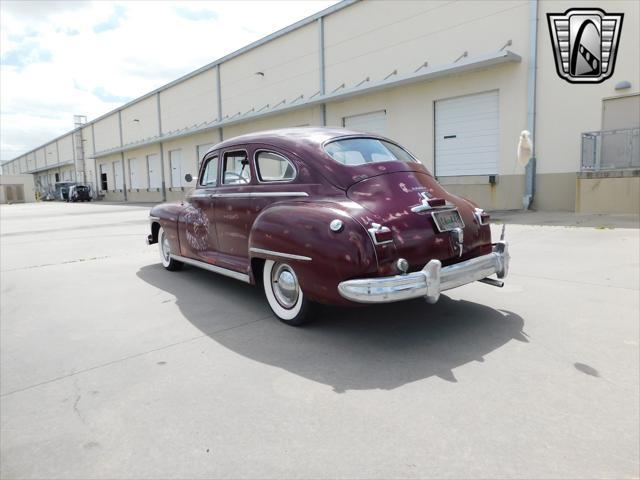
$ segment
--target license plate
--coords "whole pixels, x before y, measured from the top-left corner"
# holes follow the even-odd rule
[[[437,227],[440,232],[450,231],[456,228],[463,228],[464,224],[457,210],[445,210],[447,211],[432,212],[432,216]]]

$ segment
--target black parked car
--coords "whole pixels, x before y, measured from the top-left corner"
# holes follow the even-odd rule
[[[81,201],[91,201],[91,192],[90,187],[83,185],[74,185],[69,188],[68,201],[74,202]]]

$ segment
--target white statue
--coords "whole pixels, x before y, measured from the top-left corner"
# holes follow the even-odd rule
[[[530,132],[526,130],[523,130],[520,135],[517,151],[517,160],[521,165],[526,166],[533,154],[533,146],[530,137]]]

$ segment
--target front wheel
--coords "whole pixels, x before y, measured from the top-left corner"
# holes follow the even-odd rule
[[[293,326],[299,326],[311,320],[314,308],[313,304],[304,296],[297,277],[293,268],[288,264],[280,262],[275,262],[271,260],[266,260],[263,270],[263,286],[267,300],[271,309],[278,319],[284,323]]]
[[[158,242],[162,265],[164,266],[164,268],[170,271],[176,271],[182,269],[183,263],[178,261],[171,257],[171,253],[170,246],[167,235],[162,227],[160,227],[158,233]]]

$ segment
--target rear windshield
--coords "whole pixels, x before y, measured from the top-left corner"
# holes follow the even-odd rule
[[[352,166],[382,162],[397,161],[412,163],[418,162],[417,160],[400,147],[394,144],[383,140],[371,138],[351,138],[333,141],[328,143],[324,146],[325,151],[335,160],[345,165]]]

